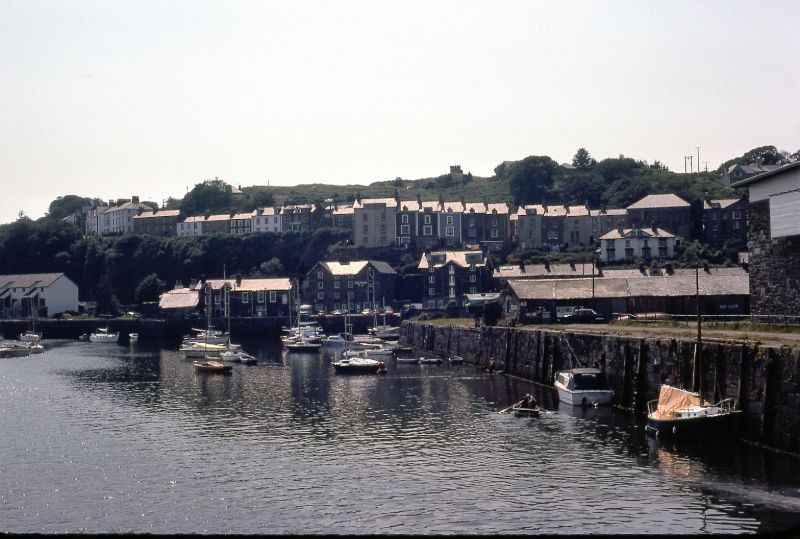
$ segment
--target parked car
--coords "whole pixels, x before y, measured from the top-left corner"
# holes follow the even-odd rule
[[[299,311],[298,311],[300,315],[309,316],[312,314],[312,306],[307,304],[304,304],[299,306]]]
[[[337,309],[335,310],[333,310],[331,314],[336,316],[341,315],[343,314],[341,310]]]
[[[592,309],[584,308],[576,309],[570,313],[558,319],[559,322],[564,323],[601,323],[607,321],[601,315]]]
[[[362,316],[363,315],[370,315],[373,313],[372,309],[368,308],[366,308],[361,311]]]
[[[392,307],[386,307],[384,313],[387,315],[394,315],[394,311]]]

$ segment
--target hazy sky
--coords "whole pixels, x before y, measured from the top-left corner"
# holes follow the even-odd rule
[[[454,163],[478,176],[491,175],[498,162],[545,154],[562,163],[583,146],[597,159],[623,154],[683,171],[686,154],[711,168],[754,147],[769,144],[791,152],[800,149],[800,3],[796,1],[488,1],[184,1],[68,1],[0,0],[0,223],[13,221],[20,209],[33,218],[41,217],[56,196],[71,194],[109,198],[137,196],[154,201],[183,196],[195,183],[217,176],[235,185],[290,185],[309,182],[366,183],[400,177],[411,179],[445,174]]]

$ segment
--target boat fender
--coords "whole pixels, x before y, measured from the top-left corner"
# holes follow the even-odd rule
[[[673,436],[674,435],[678,434],[677,433],[677,425],[674,425],[672,429]]]

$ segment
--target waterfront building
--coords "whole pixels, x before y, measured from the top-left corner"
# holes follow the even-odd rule
[[[316,311],[331,312],[335,310],[348,310],[352,312],[359,312],[365,308],[381,307],[394,304],[397,281],[397,272],[387,262],[372,260],[357,260],[353,261],[320,261],[307,272],[303,297],[305,303],[313,305]]]
[[[668,230],[676,236],[683,239],[690,239],[692,235],[693,223],[690,203],[675,194],[669,193],[665,194],[656,194],[648,195],[627,207],[628,215],[628,226],[640,228],[650,227]]]
[[[137,234],[144,234],[156,236],[168,236],[177,234],[177,225],[180,214],[180,210],[160,210],[158,211],[144,211],[132,218],[133,224],[133,232]]]
[[[743,198],[734,199],[704,200],[702,221],[703,229],[703,241],[707,244],[717,248],[722,247],[728,240],[736,240],[743,244],[746,242],[747,223],[746,218],[747,200]]]
[[[591,277],[593,272],[597,277],[600,270],[593,263],[573,263],[555,264],[546,263],[542,264],[520,264],[514,265],[508,264],[497,267],[493,272],[493,277],[497,283],[503,284],[509,280],[520,279],[549,279],[582,278]]]
[[[22,274],[0,275],[0,318],[22,318],[31,316],[48,317],[67,311],[78,312],[78,286],[63,273],[45,273],[43,274]]]
[[[450,304],[454,304],[459,307],[464,307],[464,294],[478,294],[493,291],[492,270],[491,259],[480,250],[474,251],[436,251],[422,254],[418,267],[424,281],[421,302],[424,308],[445,308]]]
[[[279,233],[283,231],[282,222],[282,215],[279,209],[272,207],[257,208],[252,215],[252,232],[268,232]]]
[[[651,269],[643,267],[637,270],[604,270],[593,279],[584,277],[564,279],[507,279],[504,289],[504,309],[506,313],[513,313],[522,323],[552,322],[551,313],[562,316],[577,308],[593,308],[609,321],[617,313],[664,313],[684,315],[695,315],[699,281],[699,292],[702,313],[706,315],[746,315],[750,309],[749,275],[746,269],[739,267],[704,268],[696,275],[695,269]]]
[[[207,235],[214,234],[225,234],[230,233],[231,223],[231,214],[214,214],[212,215],[208,215],[205,220],[203,226],[203,234]]]
[[[243,317],[258,318],[277,316],[289,316],[290,302],[294,288],[292,280],[286,276],[275,278],[254,278],[210,279],[199,281],[193,285],[193,289],[199,292],[199,300],[201,305],[206,305],[206,293],[211,292],[211,317],[217,319],[225,319],[225,287],[228,288],[230,314],[231,318],[239,318]]]
[[[800,315],[800,248],[800,162],[795,162],[733,184],[735,188],[746,187],[749,192],[747,212],[751,305],[753,315]]]
[[[199,291],[192,286],[188,287],[177,287],[161,294],[159,298],[159,308],[163,316],[168,319],[183,319],[193,313],[198,313],[200,309],[200,300]]]
[[[646,260],[657,259],[661,260],[675,258],[675,236],[666,230],[654,228],[627,228],[613,230],[600,237],[600,257],[603,262],[633,261],[635,259],[642,259]]]

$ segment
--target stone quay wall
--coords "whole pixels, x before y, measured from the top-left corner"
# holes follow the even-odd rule
[[[493,357],[499,370],[552,388],[555,372],[577,366],[597,366],[603,370],[614,393],[615,406],[633,411],[643,420],[648,401],[657,399],[661,383],[688,388],[692,386],[693,360],[695,341],[690,339],[625,337],[616,335],[529,328],[488,327],[474,328],[405,321],[401,324],[400,342],[424,354],[446,357],[459,354],[467,364],[486,366]],[[715,402],[725,398],[734,398],[742,412],[739,436],[746,441],[800,455],[800,348],[769,347],[750,341],[730,341],[704,340],[702,347],[703,366],[702,373],[704,399]]]

